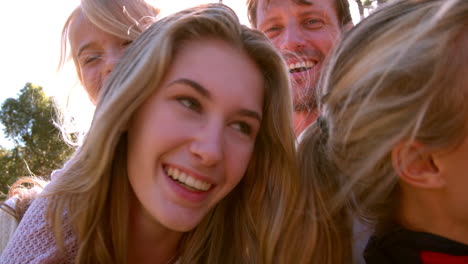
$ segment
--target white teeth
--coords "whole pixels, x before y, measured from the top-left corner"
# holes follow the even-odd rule
[[[191,177],[187,177],[186,181],[185,182],[186,185],[188,185],[192,187],[192,186],[195,187],[195,179]]]
[[[306,67],[310,68],[314,67],[316,63],[315,62],[311,62],[309,61],[306,63]]]
[[[179,172],[175,173],[173,168],[169,168],[168,170],[168,174],[173,176],[171,177],[176,180],[179,178],[179,173],[177,173]]]
[[[186,174],[182,172],[180,174],[179,171],[176,169],[174,170],[178,172],[176,173],[179,173],[179,177],[178,176],[179,181],[183,182],[185,183],[187,179],[187,175]]]
[[[199,181],[196,181],[194,185],[195,185],[196,189],[203,189],[203,183]]]
[[[180,171],[176,168],[169,167],[166,171],[169,176],[173,179],[183,183],[188,186],[197,190],[204,191],[206,191],[211,188],[211,184],[201,181],[190,176]]]
[[[289,70],[292,70],[302,68],[311,68],[315,66],[316,64],[315,62],[309,61],[302,61],[300,62],[289,64],[288,65]]]

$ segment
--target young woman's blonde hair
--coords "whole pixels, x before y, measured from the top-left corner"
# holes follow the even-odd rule
[[[292,107],[287,70],[281,57],[263,34],[241,25],[233,11],[222,4],[209,4],[182,11],[158,21],[150,27],[131,45],[119,64],[113,71],[103,88],[89,133],[64,170],[60,171],[56,181],[51,182],[42,193],[50,199],[48,216],[59,243],[63,232],[62,221],[68,221],[76,233],[79,247],[76,263],[125,263],[127,259],[129,201],[131,190],[127,177],[126,160],[126,128],[130,119],[138,107],[160,86],[178,51],[193,40],[207,38],[221,39],[244,52],[256,63],[263,75],[265,89],[262,124],[256,140],[254,151],[245,176],[236,188],[221,201],[214,208],[195,229],[185,234],[180,249],[181,263],[301,263],[304,234],[299,228],[303,223],[304,200],[297,192],[302,188],[297,169],[292,121]],[[67,218],[63,214],[66,210]]]
[[[391,151],[398,143],[417,141],[432,149],[446,149],[455,148],[467,134],[468,105],[466,101],[468,97],[468,0],[395,0],[371,15],[351,30],[334,52],[330,60],[329,67],[323,74],[319,91],[321,117],[307,131],[299,148],[300,163],[304,176],[309,178],[315,191],[314,201],[317,205],[318,233],[317,249],[326,259],[319,263],[345,263],[339,257],[351,255],[351,239],[350,208],[354,209],[362,220],[375,226],[377,234],[395,222],[395,210],[399,200],[398,177],[391,161]]]

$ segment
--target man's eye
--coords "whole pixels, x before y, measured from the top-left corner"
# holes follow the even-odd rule
[[[270,27],[263,31],[266,32],[264,33],[279,31],[281,28],[278,26],[274,26]]]
[[[322,20],[314,19],[309,19],[305,21],[305,25],[310,28],[317,29],[317,28],[321,28],[323,25],[324,24]]]
[[[177,97],[176,100],[185,107],[195,111],[200,112],[201,110],[201,104],[195,99],[191,97],[181,96],[182,97]]]

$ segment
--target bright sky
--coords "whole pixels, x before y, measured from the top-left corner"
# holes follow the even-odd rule
[[[0,20],[2,41],[0,41],[0,103],[10,97],[16,97],[18,93],[24,86],[27,81],[41,86],[49,96],[57,96],[63,87],[57,86],[56,70],[59,58],[61,29],[67,17],[80,1],[78,0],[10,0],[2,2]],[[182,9],[202,3],[213,2],[219,2],[216,0],[146,0],[161,9],[163,15],[169,14]],[[243,24],[249,25],[246,13],[245,0],[224,0],[223,2],[235,10]],[[11,147],[10,143],[3,138],[3,128],[0,126],[0,146]]]

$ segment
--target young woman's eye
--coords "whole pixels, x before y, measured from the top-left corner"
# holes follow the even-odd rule
[[[177,98],[177,101],[185,107],[198,112],[201,111],[201,104],[195,99],[191,97],[187,97],[183,96]]]
[[[232,124],[232,127],[237,130],[244,134],[249,135],[253,134],[252,133],[252,126],[245,122],[237,122]]]

